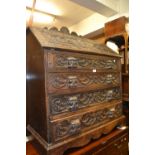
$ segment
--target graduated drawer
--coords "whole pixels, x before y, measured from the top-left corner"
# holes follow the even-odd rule
[[[57,94],[74,93],[83,91],[92,90],[99,88],[104,88],[109,87],[116,86],[120,85],[120,73],[48,73],[47,86],[48,92],[50,93]]]
[[[121,92],[120,87],[115,87],[113,88],[105,89],[101,90],[97,90],[89,92],[80,93],[74,94],[64,95],[52,96],[52,94],[49,94],[48,100],[49,104],[50,113],[52,116],[54,115],[66,113],[71,112],[76,112],[81,109],[83,109],[94,106],[98,105],[102,105],[108,102],[116,101],[121,99]]]
[[[118,118],[122,115],[122,105],[121,103],[117,103],[109,106],[105,106],[104,108],[100,108],[92,110],[88,112],[80,113],[76,115],[73,115],[69,117],[63,118],[53,121],[50,122],[51,134],[52,142],[55,143],[61,140],[65,140],[66,138],[73,137],[87,131],[97,127],[101,125],[103,125],[109,122]]]
[[[116,71],[120,71],[120,58],[107,56],[101,55],[79,54],[81,53],[65,52],[63,51],[47,50],[51,52],[47,52],[47,61],[48,71],[57,72],[69,72],[74,70],[75,71],[87,71],[91,72],[104,71],[110,71],[114,70]]]

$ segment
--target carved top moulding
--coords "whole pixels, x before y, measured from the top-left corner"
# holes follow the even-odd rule
[[[113,56],[117,57],[121,57],[121,56],[117,54],[105,45],[101,45],[92,40],[81,37],[76,34],[76,32],[72,32],[70,33],[68,29],[66,27],[62,27],[60,30],[60,31],[56,28],[46,29],[48,28],[38,28],[32,27],[28,29],[35,37],[43,48],[52,48],[65,49],[71,51],[75,51],[89,53],[99,54]]]

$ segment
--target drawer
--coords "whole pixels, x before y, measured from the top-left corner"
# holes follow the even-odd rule
[[[116,86],[120,85],[120,74],[118,73],[49,73],[48,75],[47,84],[48,92],[51,93],[56,94],[75,93],[83,91],[93,90],[95,89],[99,89]]]
[[[51,52],[47,52],[47,62],[48,70],[54,72],[69,72],[74,70],[75,71],[87,71],[91,72],[104,71],[110,71],[114,70],[116,71],[120,71],[120,58],[113,57],[100,55],[96,55],[84,54],[68,52],[52,50],[48,50]]]
[[[59,119],[54,121],[51,121],[50,125],[52,133],[52,140],[54,143],[65,139],[69,137],[73,137],[80,134],[84,132],[92,129],[100,125],[102,125],[115,119],[120,117],[122,114],[122,104],[120,103],[118,104],[116,104],[102,108],[99,108],[97,111],[96,109],[88,112],[82,113],[68,117]]]
[[[81,93],[69,95],[66,95],[52,96],[52,94],[49,94],[48,101],[49,102],[50,114],[54,115],[63,113],[68,112],[74,112],[87,107],[99,105],[104,104],[108,102],[121,99],[121,92],[120,87],[116,87],[112,88],[101,90],[90,92]]]

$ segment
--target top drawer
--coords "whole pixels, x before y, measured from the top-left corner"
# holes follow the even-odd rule
[[[47,55],[47,63],[48,71],[53,72],[64,72],[81,71],[91,72],[112,71],[120,71],[120,58],[113,57],[100,55],[96,55],[84,54],[69,52],[59,51],[54,50],[50,49],[52,50],[48,50]]]

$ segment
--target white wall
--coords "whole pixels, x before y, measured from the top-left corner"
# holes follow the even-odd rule
[[[74,31],[78,33],[78,35],[84,35],[96,30],[102,27],[103,27],[104,23],[104,21],[108,18],[97,13],[94,13],[94,14],[85,19],[78,23],[70,27],[69,28],[70,31]]]
[[[109,7],[117,11],[119,11],[119,0],[95,0],[97,1],[103,4],[104,4]]]
[[[80,35],[85,35],[96,30],[101,28],[104,27],[104,24],[109,21],[113,20],[122,16],[130,17],[129,16],[129,0],[119,0],[120,5],[119,6],[119,12],[115,15],[108,18],[97,13],[94,13],[94,14],[90,16],[78,23],[74,25],[73,25],[70,27],[69,28],[70,31],[74,31],[78,33]]]

